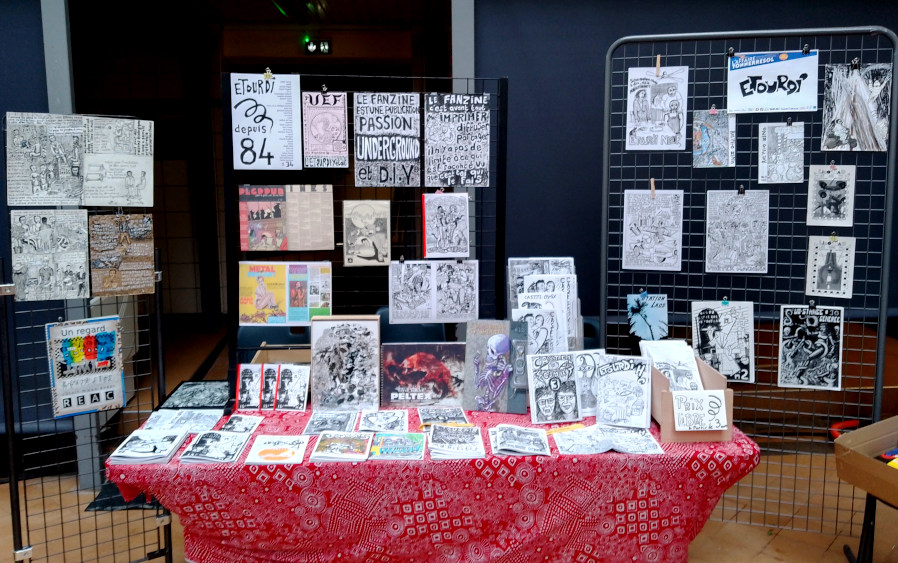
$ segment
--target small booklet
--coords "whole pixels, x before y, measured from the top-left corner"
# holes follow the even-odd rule
[[[425,435],[421,433],[378,433],[374,436],[369,455],[369,460],[424,460]]]
[[[408,411],[403,409],[393,409],[389,410],[370,410],[362,411],[358,431],[387,432],[397,432],[404,433],[408,431]]]
[[[293,436],[259,435],[254,441],[245,461],[246,465],[281,465],[302,463],[307,445],[309,440],[309,436]]]
[[[441,424],[434,424],[431,429],[430,436],[430,451],[431,459],[466,459],[481,458],[486,456],[480,427],[462,426],[452,426]]]
[[[489,429],[491,449],[494,455],[551,455],[546,431],[542,429],[529,428],[512,425],[501,424]]]
[[[160,407],[162,409],[203,408],[216,408],[222,411],[231,398],[228,380],[211,380],[209,381],[185,381],[178,385],[169,395]]]
[[[664,454],[663,449],[648,429],[596,425],[553,434],[560,455],[585,455],[602,453],[612,450],[624,453],[639,454]]]
[[[140,430],[133,431],[125,440],[110,456],[108,460],[110,464],[147,464],[168,463],[188,436],[187,430]]]
[[[197,435],[180,458],[181,463],[227,463],[237,461],[251,435],[248,433],[226,432],[220,431],[207,431]]]
[[[141,430],[186,430],[190,433],[196,433],[211,430],[216,425],[223,415],[223,411],[219,409],[164,409],[154,411],[143,425]]]
[[[418,407],[417,410],[422,428],[435,424],[441,424],[456,423],[467,424],[468,422],[465,412],[461,407]]]
[[[374,434],[369,432],[349,432],[325,431],[320,434],[318,441],[310,457],[310,462],[352,462],[365,461],[368,457]]]
[[[315,411],[310,418],[303,432],[303,435],[317,435],[327,431],[350,432],[354,430],[356,422],[358,418],[358,412],[352,411],[336,411],[332,412],[324,411]]]
[[[641,355],[650,359],[654,367],[669,380],[671,391],[688,391],[704,389],[692,347],[683,340],[665,340],[653,341],[641,340],[639,344]]]
[[[237,414],[232,414],[220,430],[225,432],[246,433],[252,434],[255,430],[264,419],[264,417],[260,416]]]

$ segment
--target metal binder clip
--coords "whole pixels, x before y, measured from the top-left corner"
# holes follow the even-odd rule
[[[731,58],[735,56],[735,50],[733,47],[729,47],[726,54],[728,56],[727,57]]]
[[[805,55],[807,55],[810,53],[810,49],[809,44],[804,44],[802,49],[802,53]]]
[[[657,53],[656,58],[656,66],[655,68],[656,72],[656,76],[660,76],[661,74],[661,55]]]
[[[651,198],[655,200],[655,180],[654,178],[650,178],[650,184]]]
[[[860,58],[856,57],[852,59],[851,64],[851,70],[859,70],[860,64]]]
[[[809,308],[808,306],[809,311],[812,311],[816,309],[816,307],[815,300],[810,300],[809,303]]]
[[[833,243],[837,242],[838,240],[837,232],[833,231],[830,236],[830,242]]]
[[[324,93],[326,93],[328,90],[326,85],[324,84],[322,84],[321,88],[321,92]]]
[[[739,195],[745,195],[745,189],[744,185],[740,184],[738,188],[737,193]]]
[[[713,116],[718,114],[718,111],[715,104],[712,104],[711,108],[709,110],[709,115],[711,115]]]
[[[787,126],[792,126],[792,119],[793,118],[789,117],[786,122]]]
[[[266,80],[272,79],[273,78],[273,74],[270,68],[266,67],[262,77]]]
[[[644,299],[648,297],[648,293],[646,289],[644,288],[640,288],[639,292],[639,296]]]
[[[724,306],[728,306],[729,305],[729,301],[728,296],[724,296],[722,302],[721,300],[721,304]]]

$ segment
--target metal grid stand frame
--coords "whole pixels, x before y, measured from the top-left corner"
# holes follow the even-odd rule
[[[609,48],[606,63],[602,244],[604,264],[600,338],[610,353],[637,354],[627,321],[626,295],[645,291],[668,294],[670,338],[691,340],[691,301],[754,301],[756,383],[729,383],[735,394],[734,423],[762,446],[760,467],[725,494],[713,518],[817,532],[858,534],[862,522],[864,493],[837,479],[829,427],[844,421],[875,422],[880,416],[887,313],[887,297],[896,147],[895,84],[892,80],[889,152],[821,152],[822,112],[738,114],[736,167],[694,170],[690,151],[625,151],[628,67],[654,67],[659,54],[662,66],[689,66],[688,122],[692,111],[726,107],[727,53],[800,50],[806,45],[819,51],[821,99],[825,64],[848,64],[856,57],[863,63],[895,63],[896,36],[889,30],[877,27],[624,37]],[[804,178],[811,164],[857,165],[854,227],[836,229],[840,235],[857,237],[854,294],[851,300],[805,296],[806,255],[809,235],[830,235],[834,228],[806,226],[807,184],[776,184],[757,186],[758,124],[785,121],[789,118],[806,123]],[[777,384],[779,305],[808,305],[811,298],[819,305],[845,306],[842,391],[778,388]],[[740,185],[770,189],[769,264],[767,275],[704,273],[706,194],[709,190],[734,190]],[[660,189],[684,189],[683,255],[681,272],[632,271],[622,269],[623,195],[627,189],[649,189],[651,177]]]

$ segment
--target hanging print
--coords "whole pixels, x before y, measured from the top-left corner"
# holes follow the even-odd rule
[[[711,168],[734,167],[736,158],[736,116],[726,110],[710,109],[712,110],[697,110],[693,112],[693,168]]]
[[[727,94],[727,108],[732,113],[773,112],[788,111],[817,111],[818,50],[809,50],[805,52],[801,51],[738,53],[728,59]]]
[[[354,104],[355,186],[406,187],[420,186],[421,162],[420,136],[421,132],[420,113],[420,96],[416,93],[360,93],[354,93]]]
[[[781,309],[781,319],[779,355],[779,369],[778,386],[783,387],[792,387],[837,390],[841,389],[842,341],[844,311],[843,307],[813,307],[802,305],[783,305]]]
[[[836,166],[832,164],[827,166],[819,165],[811,165],[809,169],[807,226],[832,226],[849,227],[853,225],[856,165],[844,165]]]
[[[485,187],[489,186],[490,139],[490,97],[488,93],[472,95],[463,94],[426,93],[425,101],[425,187]]]
[[[766,273],[768,269],[769,195],[769,190],[749,190],[742,193],[732,190],[712,190],[707,192],[706,251],[706,264],[705,271],[709,273]]]
[[[390,262],[390,202],[386,200],[344,200],[343,205],[343,244],[344,266],[348,267],[363,266],[388,266]]]
[[[850,299],[853,294],[853,276],[856,241],[855,237],[815,236],[809,236],[807,271],[806,294],[814,296],[823,296]]]
[[[650,294],[644,293],[627,295],[627,314],[630,327],[630,333],[643,340],[660,340],[668,336],[668,300],[666,294]]]
[[[627,127],[626,150],[684,150],[686,142],[686,105],[689,67],[685,66],[675,67],[636,67],[628,69],[628,84]]]
[[[804,183],[804,150],[805,128],[803,122],[788,123],[765,123],[759,125],[759,135],[758,182],[762,184],[793,183]]]
[[[348,168],[347,117],[347,92],[302,92],[303,130],[303,144],[304,166],[308,168]]]
[[[683,190],[625,190],[624,197],[622,268],[634,270],[649,270],[680,271],[682,254],[683,208]]]
[[[692,304],[692,345],[696,355],[731,381],[746,382],[754,382],[754,319],[752,302],[720,301],[696,301]]]
[[[823,131],[821,151],[865,151],[884,152],[888,150],[891,97],[892,65],[888,63],[868,64],[838,64],[825,66],[823,111]]]

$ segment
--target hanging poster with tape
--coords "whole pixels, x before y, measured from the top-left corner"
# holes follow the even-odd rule
[[[269,75],[232,73],[231,78],[231,134],[233,146],[233,169],[238,170],[302,170],[302,135],[300,119],[301,113],[299,75]]]
[[[727,106],[728,113],[778,112],[787,111],[816,111],[818,107],[818,50],[798,51],[738,53],[728,59]]]

